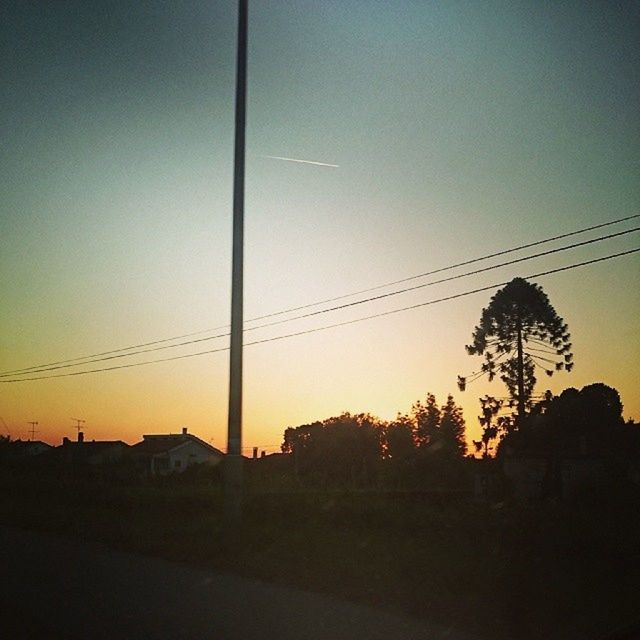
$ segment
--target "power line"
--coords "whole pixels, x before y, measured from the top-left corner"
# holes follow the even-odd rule
[[[303,305],[285,310],[273,312],[250,320],[255,321],[332,302],[381,289],[390,286],[400,284],[450,270],[479,262],[529,248],[602,228],[640,217],[640,213],[577,230],[519,246],[461,262],[412,276],[357,291],[316,302]]]
[[[465,266],[503,255],[573,236],[620,223],[640,217],[640,213],[625,217],[536,241],[433,270],[391,282],[311,303],[269,313],[246,320],[245,323],[253,322],[333,302],[376,290]],[[74,358],[41,364],[19,369],[0,372],[0,377],[8,375],[14,375],[25,372],[31,372],[35,369],[68,363],[87,364],[79,361],[91,359],[164,343],[229,328],[229,325],[222,325],[217,327],[167,338],[155,340]],[[200,341],[210,340],[228,336],[229,332],[204,338]],[[191,342],[182,343],[174,346],[183,346],[197,342],[198,340]]]
[[[575,248],[592,244],[639,231],[640,227],[631,229],[545,251],[527,256],[433,281],[359,300],[287,318],[266,323],[245,329],[245,331],[253,331],[328,313],[394,296],[432,286],[468,277],[503,267],[550,255]],[[178,343],[142,349],[109,355],[98,354],[104,357],[97,357],[85,356],[85,362],[78,362],[65,360],[47,365],[34,366],[22,369],[1,373],[0,378],[23,373],[38,373],[85,365],[91,363],[100,362],[152,352],[195,344],[229,336],[227,332],[211,336],[185,341]]]
[[[304,314],[291,318],[263,324],[246,330],[259,329],[276,325],[291,321],[302,319],[375,301],[432,286],[479,274],[499,268],[523,262],[540,257],[546,256],[620,236],[630,233],[640,231],[640,226],[632,229],[557,248],[490,266],[456,275],[390,292],[344,304]]]
[[[321,331],[357,323],[376,318],[393,315],[398,313],[457,299],[478,293],[488,291],[508,284],[508,282],[501,282],[460,293],[420,303],[337,323],[249,342],[244,346],[251,346],[309,334]],[[0,380],[0,383],[12,383],[82,375],[129,368],[151,364],[172,361],[220,352],[227,351],[229,347],[222,347],[216,349],[140,362],[75,372],[25,378],[18,378],[6,380]],[[639,252],[640,248],[625,251],[525,276],[526,279],[538,278],[629,255]]]

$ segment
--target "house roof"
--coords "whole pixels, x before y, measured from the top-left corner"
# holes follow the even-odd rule
[[[16,440],[9,443],[13,449],[22,449],[24,450],[36,447],[42,447],[51,448],[51,445],[42,441],[29,441],[31,440],[24,441],[20,440]]]
[[[31,456],[48,454],[53,448],[52,446],[47,443],[40,441],[27,441],[18,440],[7,443],[2,449],[4,454],[5,455],[10,458],[22,458]]]
[[[60,446],[65,449],[75,449],[85,451],[88,453],[96,453],[116,447],[123,447],[128,448],[131,446],[120,440],[115,441],[93,441],[73,442],[69,441]]]
[[[77,442],[67,441],[53,450],[50,454],[59,457],[71,456],[75,459],[80,459],[82,458],[89,459],[95,456],[107,455],[118,450],[123,450],[130,449],[130,445],[120,440],[115,441],[91,441]]]
[[[223,452],[207,443],[199,438],[191,434],[149,434],[143,436],[143,441],[132,446],[136,452],[151,455],[157,455],[167,453],[190,442],[194,443],[206,449],[211,453],[223,456]]]

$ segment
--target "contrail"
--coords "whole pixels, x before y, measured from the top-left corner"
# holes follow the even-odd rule
[[[308,164],[327,167],[339,168],[340,165],[321,162],[308,160],[285,157],[269,155],[266,155],[265,158],[287,161],[292,162]]]

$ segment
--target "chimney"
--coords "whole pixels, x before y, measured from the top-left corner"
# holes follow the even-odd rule
[[[257,459],[258,457],[258,447],[253,447],[253,459]]]
[[[187,435],[187,427],[183,427],[182,430],[182,435]]]
[[[77,439],[78,443],[82,443],[84,440],[84,433],[81,431],[78,432],[78,437]]]
[[[68,437],[63,437],[62,441],[62,445],[64,446],[69,444],[69,442],[70,442]]]

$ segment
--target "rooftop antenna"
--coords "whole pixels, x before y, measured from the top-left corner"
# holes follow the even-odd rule
[[[36,433],[40,433],[37,431],[35,427],[38,426],[39,422],[37,421],[28,421],[27,423],[31,425],[31,430],[30,428],[29,432],[31,436],[30,440],[34,440],[34,437]]]
[[[9,428],[4,419],[0,416],[0,420],[2,423],[6,431],[8,437],[11,438],[11,434]]]
[[[71,420],[75,421],[77,424],[73,427],[77,429],[78,435],[82,429],[87,428],[82,426],[86,423],[86,420],[74,418],[71,418]]]

